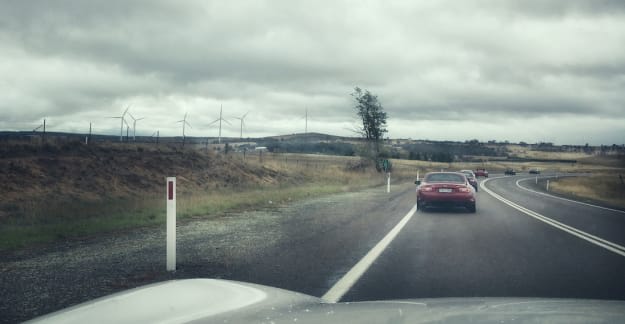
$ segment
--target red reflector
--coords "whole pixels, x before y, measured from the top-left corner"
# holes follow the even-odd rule
[[[173,200],[173,181],[169,181],[168,184],[168,200]]]

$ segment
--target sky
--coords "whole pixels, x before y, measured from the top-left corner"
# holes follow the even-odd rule
[[[240,117],[247,113],[242,137],[252,137],[304,133],[307,113],[308,131],[353,137],[358,124],[351,95],[356,86],[375,94],[388,114],[388,137],[413,139],[548,142],[559,144],[625,144],[625,0],[565,0],[361,1],[304,1],[284,0],[262,1],[56,1],[0,0],[0,130],[33,130],[45,119],[48,131],[87,132],[91,121],[95,134],[120,134],[120,120],[109,117],[120,116],[127,107],[136,119],[136,135],[181,136],[181,121],[187,113],[186,136],[215,137],[219,134],[218,119],[223,106],[222,136],[240,137]]]

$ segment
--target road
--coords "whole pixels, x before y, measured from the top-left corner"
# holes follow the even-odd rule
[[[190,278],[219,278],[252,282],[300,292],[334,301],[354,301],[436,297],[544,297],[625,299],[625,213],[549,197],[523,188],[534,190],[528,175],[482,179],[476,214],[471,214],[462,209],[415,211],[415,185],[410,183],[394,185],[390,194],[379,188],[312,199],[269,210],[249,211],[214,219],[189,220],[178,224],[177,272],[165,272],[165,229],[147,228],[19,251],[0,255],[0,322],[18,322],[115,292],[163,280]]]
[[[625,249],[613,251],[528,215],[495,198],[483,189],[478,194],[478,211],[474,215],[465,213],[461,210],[444,210],[416,213],[393,241],[373,264],[340,300],[351,301],[438,297],[495,297],[502,296],[625,299]],[[527,187],[527,175],[490,179],[481,185],[502,198],[545,216],[622,246],[625,241],[625,212],[608,210],[550,197],[523,189],[519,185]]]

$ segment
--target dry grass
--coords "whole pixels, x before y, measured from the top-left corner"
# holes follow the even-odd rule
[[[524,158],[544,159],[565,160],[577,160],[585,158],[592,156],[583,152],[556,152],[536,151],[529,148],[518,145],[508,145],[507,148],[512,156],[513,155]]]
[[[555,180],[551,180],[550,185],[550,189],[555,192],[571,195],[582,198],[587,198],[607,203],[607,204],[625,208],[625,185],[622,184],[617,173],[602,173],[593,175],[586,177],[574,177],[562,178]],[[623,175],[625,178],[625,171]]]
[[[317,156],[299,157],[300,159],[264,158],[262,162],[252,158],[235,162],[236,156],[213,159],[210,168],[197,167],[203,161],[185,166],[178,178],[178,218],[192,217],[211,218],[242,210],[272,208],[292,201],[340,192],[351,191],[383,184],[384,178],[372,169],[352,169],[345,159],[329,159]],[[8,204],[0,219],[0,250],[80,236],[91,235],[125,229],[162,224],[165,220],[163,195],[161,190],[152,191],[147,190],[143,193],[124,198],[114,197],[104,197],[96,202],[77,199],[64,199],[55,203],[49,199],[24,199]],[[201,179],[208,179],[210,186],[196,184]],[[105,164],[100,179],[108,175]],[[116,190],[103,185],[99,190]],[[159,181],[156,189],[165,189]]]

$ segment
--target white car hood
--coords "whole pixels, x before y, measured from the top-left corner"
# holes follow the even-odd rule
[[[168,281],[142,287],[94,300],[32,320],[32,322],[61,323],[285,323],[476,323],[625,323],[625,301],[525,298],[449,298],[343,303],[332,304],[311,296],[270,287],[240,282],[211,279],[191,279]]]

